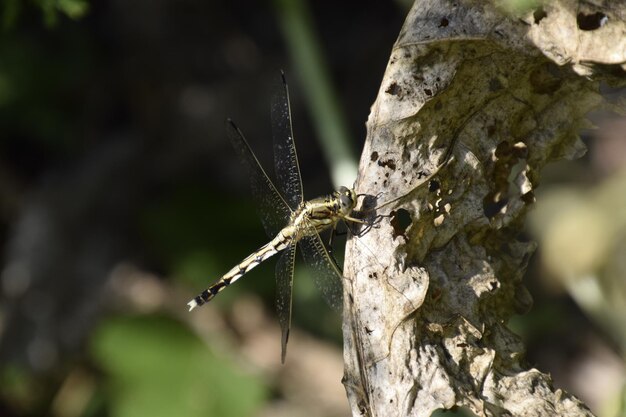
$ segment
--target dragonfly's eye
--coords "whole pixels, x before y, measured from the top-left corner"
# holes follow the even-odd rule
[[[348,188],[344,186],[340,186],[338,192],[341,194],[349,194],[349,190]]]
[[[350,195],[342,194],[339,197],[340,202],[342,207],[352,207],[353,203],[351,198]]]

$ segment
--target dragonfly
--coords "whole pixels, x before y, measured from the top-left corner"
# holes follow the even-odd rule
[[[252,192],[259,208],[259,212],[264,228],[271,240],[243,260],[188,303],[190,311],[210,301],[223,290],[260,264],[276,254],[281,253],[276,266],[277,297],[276,304],[281,331],[281,362],[284,363],[291,324],[293,280],[296,250],[299,245],[305,262],[313,268],[317,284],[326,300],[332,307],[341,308],[342,300],[342,271],[321,239],[320,232],[330,229],[332,234],[339,222],[366,223],[352,215],[357,203],[357,196],[354,189],[342,186],[329,195],[305,201],[303,195],[302,181],[294,139],[288,87],[283,71],[271,102],[271,116],[273,136],[274,165],[277,182],[273,182],[259,162],[241,131],[232,120],[227,119],[226,128],[229,139],[250,174]]]

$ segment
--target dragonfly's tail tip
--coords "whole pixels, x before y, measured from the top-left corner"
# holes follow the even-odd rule
[[[189,307],[189,312],[191,312],[194,308],[198,306],[198,304],[195,299],[187,303],[187,304]]]

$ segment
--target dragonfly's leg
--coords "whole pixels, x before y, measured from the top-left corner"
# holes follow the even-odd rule
[[[370,223],[365,221],[352,221],[351,218],[346,217],[343,222],[352,235],[359,237],[369,230],[371,227]],[[362,229],[357,226],[366,225],[366,227]],[[353,220],[358,220],[357,218]]]
[[[367,233],[370,229],[374,227],[378,227],[381,220],[386,215],[377,215],[371,220],[365,220],[357,218],[350,216],[344,216],[343,218],[344,222],[352,234],[359,237]],[[365,227],[359,229],[356,225],[365,225]],[[358,213],[363,213],[362,211]]]
[[[336,223],[331,229],[328,244],[329,252],[332,252],[332,244],[334,239],[335,233],[337,233],[336,227]]]
[[[357,194],[357,198],[361,196],[365,197],[361,207],[363,208],[358,212],[362,213],[369,213],[377,210],[378,206],[374,205],[374,202],[378,201],[384,194],[383,192],[380,192],[374,196],[373,197],[367,194]],[[373,207],[365,208],[370,205],[373,205]]]
[[[372,228],[376,228],[380,227],[380,224],[383,218],[391,218],[395,216],[395,211],[393,211],[387,214],[377,214],[372,221],[367,224],[367,228],[366,229],[368,230]]]
[[[334,237],[338,236],[342,236],[346,234],[348,232],[342,232],[338,231],[337,226],[338,225],[336,225],[331,228],[328,244],[328,252],[332,254],[333,250],[333,246]],[[347,222],[344,222],[346,225],[347,226]]]
[[[354,218],[350,216],[344,216],[344,219],[354,223],[366,224],[370,224],[366,221],[361,219]]]
[[[373,224],[369,224],[368,222],[364,228],[360,228],[355,230],[353,229],[353,225],[348,226],[352,234],[357,237],[360,237],[370,231],[373,226]]]

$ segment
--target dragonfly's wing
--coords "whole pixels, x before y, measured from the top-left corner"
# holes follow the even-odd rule
[[[301,238],[299,242],[302,255],[306,263],[313,268],[314,280],[325,300],[331,307],[337,310],[341,310],[342,306],[342,295],[343,291],[342,282],[343,279],[341,270],[334,259],[330,254],[321,239],[318,233],[314,232],[313,234]]]
[[[277,295],[276,304],[277,311],[282,334],[281,341],[281,362],[285,362],[288,341],[291,323],[292,295],[294,269],[296,250],[296,245],[292,243],[281,255],[276,266]]]
[[[232,120],[227,119],[226,124],[226,128],[229,139],[249,172],[253,197],[257,203],[261,220],[264,227],[267,233],[270,237],[274,237],[290,220],[291,210],[288,204],[276,188],[259,162],[242,133]]]
[[[300,171],[293,134],[288,88],[285,77],[284,72],[281,71],[281,79],[276,84],[271,103],[271,115],[274,147],[275,169],[276,176],[279,188],[292,210],[296,210],[303,200],[303,191]]]

